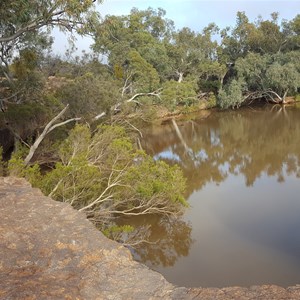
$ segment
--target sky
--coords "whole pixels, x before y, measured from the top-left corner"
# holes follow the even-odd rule
[[[286,1],[278,0],[223,0],[136,0],[104,0],[102,4],[97,5],[97,8],[103,18],[107,15],[127,15],[133,7],[143,10],[149,7],[156,8],[163,8],[166,12],[166,17],[174,21],[176,29],[184,27],[188,27],[195,31],[199,32],[207,25],[212,22],[216,23],[221,28],[235,25],[236,15],[237,11],[244,11],[250,20],[253,21],[260,15],[265,19],[269,19],[271,12],[279,12],[279,19],[286,19],[290,20],[300,13],[300,0],[288,0]],[[68,47],[67,38],[61,33],[55,30],[54,37],[53,53],[58,53],[62,55]],[[93,40],[86,38],[83,39],[79,37],[76,44],[78,49],[77,54],[84,50],[88,51],[90,45]]]

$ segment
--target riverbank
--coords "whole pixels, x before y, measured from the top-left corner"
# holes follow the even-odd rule
[[[162,124],[169,121],[173,119],[178,120],[189,120],[195,117],[199,119],[204,119],[206,118],[219,109],[216,104],[212,105],[207,100],[203,100],[199,105],[192,106],[188,108],[184,107],[178,107],[172,111],[163,106],[159,106],[157,105],[152,107],[154,112],[154,117],[150,118],[149,123],[158,124]],[[300,95],[295,96],[290,96],[286,98],[286,102],[283,104],[278,104],[270,103],[270,105],[282,105],[284,106],[295,105],[300,102]],[[133,113],[126,116],[129,119],[135,119],[140,117],[138,113]],[[266,105],[268,102],[262,101],[256,104],[257,105]],[[239,107],[249,107],[249,105],[242,105]],[[256,105],[252,104],[254,106]]]
[[[192,289],[176,287],[165,280],[163,276],[134,261],[129,251],[121,245],[106,238],[80,213],[67,204],[54,201],[43,195],[38,189],[34,189],[23,179],[8,177],[0,177],[0,249],[1,253],[0,274],[0,299],[137,299],[300,299],[300,285],[284,289],[277,286],[255,286],[248,288],[239,287],[217,288],[196,288]]]

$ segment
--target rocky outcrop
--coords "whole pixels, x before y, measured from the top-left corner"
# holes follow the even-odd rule
[[[300,286],[293,287],[286,289],[275,286],[262,286],[247,288],[234,287],[221,289],[210,288],[202,289],[178,288],[169,283],[158,273],[150,270],[145,266],[133,260],[129,251],[124,247],[106,238],[80,213],[71,208],[68,204],[56,202],[45,196],[38,190],[32,188],[24,179],[10,178],[0,178],[0,299],[94,299],[241,299],[300,299]]]

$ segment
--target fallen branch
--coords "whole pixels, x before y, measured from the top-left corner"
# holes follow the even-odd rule
[[[62,126],[71,122],[80,120],[82,118],[75,118],[69,119],[65,121],[55,124],[54,123],[64,114],[68,107],[68,104],[63,110],[48,123],[41,134],[30,148],[29,152],[24,161],[25,166],[27,166],[32,158],[35,152],[47,134],[54,130],[56,128]]]
[[[135,99],[142,96],[151,96],[158,97],[161,101],[160,94],[162,90],[163,89],[159,89],[157,90],[152,92],[146,93],[138,93],[131,97],[130,99],[126,100],[123,102],[116,103],[115,105],[110,108],[111,111],[116,113],[120,111],[120,107],[124,102],[128,103],[133,102],[139,105],[141,105],[141,103],[136,100]],[[101,113],[95,116],[94,119],[94,120],[98,120],[103,117],[107,115],[107,113],[105,112],[101,112]]]
[[[106,114],[107,113],[103,112],[94,117],[94,120],[98,120],[106,115]]]

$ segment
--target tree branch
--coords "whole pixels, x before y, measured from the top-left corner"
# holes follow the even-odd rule
[[[41,134],[30,148],[29,152],[24,161],[25,166],[27,166],[32,158],[35,152],[47,134],[56,128],[64,125],[68,123],[73,121],[77,121],[81,119],[82,118],[75,118],[69,119],[63,122],[57,124],[53,124],[64,114],[68,107],[68,104],[63,110],[48,123]]]
[[[13,34],[9,36],[5,37],[0,37],[0,43],[8,43],[12,41],[17,39],[26,32],[33,31],[49,24],[49,26],[52,22],[53,21],[57,21],[57,19],[52,19],[55,15],[55,17],[63,14],[65,12],[62,10],[55,13],[52,12],[52,18],[47,20],[43,19],[42,20],[38,18],[32,22],[23,27],[19,29]]]
[[[160,94],[162,90],[163,89],[159,89],[153,92],[145,93],[138,93],[131,97],[131,98],[125,101],[128,102],[132,102],[137,98],[143,96],[151,96],[158,97],[161,101]]]

